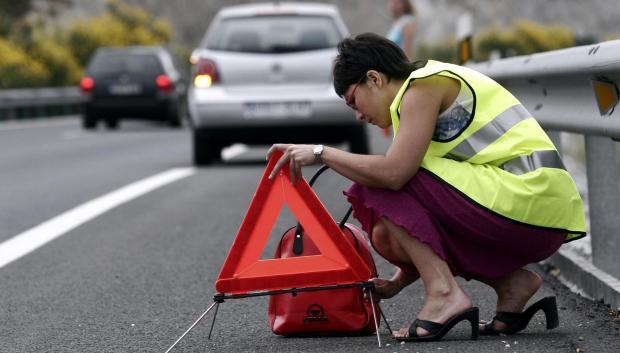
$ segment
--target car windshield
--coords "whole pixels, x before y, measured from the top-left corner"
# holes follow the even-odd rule
[[[277,15],[272,16],[242,17],[223,19],[210,33],[207,38],[206,47],[213,50],[253,53],[285,53],[334,48],[341,39],[341,35],[332,18],[323,16]]]
[[[117,53],[102,53],[95,57],[89,67],[88,71],[92,74],[97,74],[119,72],[142,73],[157,74],[162,73],[162,67],[155,54]]]

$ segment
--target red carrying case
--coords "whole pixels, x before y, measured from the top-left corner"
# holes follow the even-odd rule
[[[268,313],[269,321],[272,331],[276,334],[289,336],[300,335],[335,335],[370,334],[376,331],[373,320],[377,317],[377,323],[381,314],[379,304],[375,303],[375,315],[373,315],[373,307],[369,299],[365,297],[362,287],[356,287],[310,292],[289,293],[270,296]],[[299,224],[285,232],[279,243],[274,258],[283,258],[316,255],[321,254],[311,239],[312,234],[306,234]],[[377,271],[369,246],[362,230],[356,226],[345,222],[351,212],[350,208],[340,225],[346,239],[358,253],[370,270],[373,278],[377,276]],[[309,184],[312,185],[315,180],[326,168],[318,171]]]

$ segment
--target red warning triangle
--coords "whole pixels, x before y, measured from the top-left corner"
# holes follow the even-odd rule
[[[288,164],[272,179],[267,178],[282,154],[278,152],[272,156],[262,177],[252,201],[218,277],[215,286],[219,293],[239,294],[254,291],[266,291],[304,287],[312,287],[335,284],[349,284],[368,280],[371,276],[371,272],[330,215],[316,195],[304,179],[291,184]],[[279,259],[260,259],[274,224],[284,204],[288,205],[294,215],[312,239],[320,251],[320,255],[303,256]]]

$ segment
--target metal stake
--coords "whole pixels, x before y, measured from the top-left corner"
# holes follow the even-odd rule
[[[210,341],[212,332],[214,326],[217,314],[218,313],[219,307],[220,302],[215,302],[217,303],[214,314],[211,326],[209,332],[208,338]]]
[[[369,297],[371,302],[371,305],[373,313],[373,320],[375,325],[377,338],[378,342],[379,348],[382,348],[381,340],[380,337],[378,324],[377,317],[375,311],[374,301],[373,299],[372,292],[371,288],[368,288]]]
[[[384,313],[380,308],[380,312],[383,319],[390,334],[391,336],[393,333],[393,332]]]
[[[169,353],[185,336],[188,333],[197,325],[212,308],[218,304],[220,304],[218,302],[214,302],[194,323],[181,335],[165,353]]]

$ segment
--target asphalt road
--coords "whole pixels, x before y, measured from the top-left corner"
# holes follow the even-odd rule
[[[44,123],[0,123],[0,242],[6,241],[72,209],[132,183],[175,168],[184,168],[188,175],[114,207],[77,226],[39,248],[0,268],[0,352],[164,352],[212,302],[215,280],[249,204],[264,168],[264,148],[243,150],[230,160],[210,167],[193,169],[190,157],[191,142],[189,132],[146,123],[125,123],[119,131],[84,132],[76,118]],[[397,344],[382,327],[383,352],[620,352],[620,321],[607,307],[572,293],[541,267],[534,266],[547,280],[536,298],[556,294],[560,311],[560,327],[552,331],[545,331],[542,316],[538,316],[524,333],[515,336],[485,337],[475,341],[467,341],[467,326],[461,323],[441,342]],[[210,316],[198,325],[176,348],[174,352],[377,352],[376,337],[284,338],[273,335],[267,325],[267,298],[228,300],[220,306],[212,340],[207,340]],[[416,283],[382,305],[393,327],[407,326],[423,302],[423,287]],[[339,217],[347,210],[340,192],[348,183],[334,174],[325,174],[317,184],[317,192],[331,213]],[[485,318],[492,317],[495,297],[491,290],[476,282],[461,282]],[[286,211],[278,220],[263,256],[267,259],[273,252],[276,240],[295,220]],[[377,131],[372,132],[372,149],[382,152],[390,141]],[[392,270],[390,265],[376,257],[381,275],[389,276]]]

